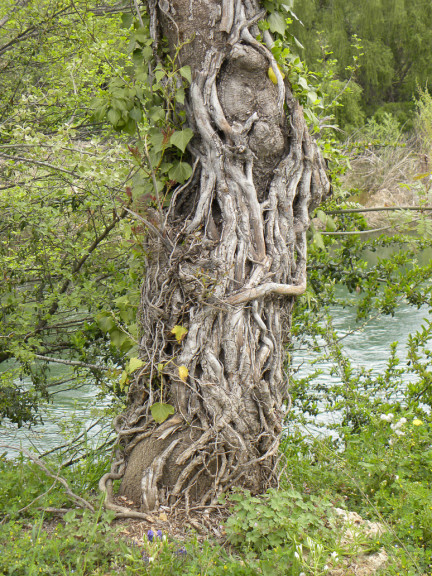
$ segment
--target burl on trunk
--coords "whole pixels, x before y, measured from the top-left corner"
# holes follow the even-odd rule
[[[242,486],[256,493],[263,491],[277,478],[279,438],[288,383],[283,370],[284,354],[283,345],[289,334],[293,298],[306,289],[306,237],[310,212],[330,191],[321,155],[308,132],[301,109],[280,72],[269,47],[257,40],[257,21],[266,16],[256,0],[152,0],[147,3],[155,42],[165,35],[171,51],[188,40],[180,52],[181,65],[191,66],[192,82],[186,98],[187,125],[196,133],[188,149],[195,172],[187,183],[176,189],[163,216],[164,237],[148,235],[148,254],[139,317],[140,329],[140,356],[146,364],[130,389],[128,411],[116,420],[122,451],[119,475],[123,475],[120,492],[141,505],[144,512],[182,499],[187,507],[191,503],[208,506],[233,485]],[[156,402],[171,403],[176,412],[160,426],[151,417],[150,406]],[[170,332],[176,324],[189,331],[179,344]],[[177,367],[186,366],[189,375],[182,381]],[[270,66],[276,75],[277,85],[268,78]],[[264,37],[268,45],[271,40],[267,32]]]

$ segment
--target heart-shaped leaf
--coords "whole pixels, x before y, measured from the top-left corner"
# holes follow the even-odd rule
[[[174,414],[175,410],[172,405],[158,402],[158,403],[153,404],[150,408],[151,413],[153,418],[156,422],[160,424],[164,422],[170,415]]]

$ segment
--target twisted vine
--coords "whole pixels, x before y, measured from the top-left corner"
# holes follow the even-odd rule
[[[197,33],[179,55],[193,70],[193,79],[185,104],[188,123],[196,135],[187,147],[195,168],[189,180],[172,194],[170,204],[162,216],[155,213],[152,222],[162,233],[148,233],[147,264],[141,292],[140,321],[140,358],[145,362],[130,389],[128,411],[117,420],[118,442],[124,453],[104,482],[123,477],[121,492],[140,504],[144,513],[163,505],[213,505],[221,493],[238,484],[258,493],[277,481],[277,453],[281,429],[283,400],[289,396],[283,370],[283,344],[289,335],[293,300],[306,289],[306,234],[309,224],[309,213],[330,191],[323,160],[307,129],[301,109],[281,73],[269,47],[258,41],[256,22],[265,15],[254,0],[224,0],[220,2],[175,0],[171,1],[148,1],[151,33],[156,47],[163,32],[172,48],[193,29]],[[152,418],[150,408],[157,402],[173,404],[176,413],[160,425]],[[188,329],[185,338],[179,343],[170,332],[176,324]],[[267,71],[271,67],[277,79],[277,86],[268,79]],[[187,380],[179,374],[178,366],[188,367]],[[263,38],[271,43],[268,31]]]

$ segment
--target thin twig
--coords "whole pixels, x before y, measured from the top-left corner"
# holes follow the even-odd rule
[[[98,370],[104,370],[102,371],[110,370],[110,368],[99,365],[90,364],[78,361],[67,360],[63,359],[45,356],[44,355],[34,354],[35,358],[46,361],[56,363],[72,366],[76,366]]]
[[[377,207],[369,207],[355,208],[335,210],[327,210],[323,212],[329,215],[337,214],[360,213],[369,212],[392,211],[410,210],[413,211],[432,211],[432,206],[405,206],[393,207],[379,206]]]
[[[4,444],[0,444],[0,448],[17,451],[22,453],[26,456],[35,464],[42,469],[45,474],[54,479],[62,484],[65,489],[66,493],[70,498],[72,500],[81,507],[89,509],[91,512],[95,512],[94,508],[91,504],[81,497],[75,494],[70,488],[66,480],[62,477],[57,474],[52,473],[45,465],[42,461],[24,448]]]

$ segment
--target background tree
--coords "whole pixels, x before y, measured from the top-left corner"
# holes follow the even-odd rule
[[[315,68],[318,63],[333,57],[337,60],[338,78],[347,80],[351,74],[349,67],[355,50],[352,39],[354,34],[359,37],[363,48],[361,67],[355,79],[357,84],[363,91],[361,106],[368,114],[373,113],[383,104],[385,110],[398,113],[404,123],[407,119],[406,113],[409,108],[414,109],[412,97],[418,86],[425,88],[432,71],[430,61],[426,55],[430,53],[432,46],[432,8],[421,0],[406,2],[399,0],[389,0],[383,1],[369,0],[365,3],[360,4],[354,1],[332,0],[304,0],[291,3],[298,19],[293,21],[293,31],[301,42],[304,48],[301,53],[310,67]],[[356,125],[348,117],[344,117],[344,124]]]
[[[207,505],[232,485],[243,485],[258,493],[274,481],[277,471],[277,455],[282,417],[282,402],[287,396],[287,382],[283,372],[283,345],[289,334],[293,296],[306,290],[306,237],[310,212],[330,191],[321,156],[310,135],[301,110],[272,52],[272,39],[267,29],[262,37],[256,24],[267,15],[257,1],[219,2],[178,0],[171,2],[149,2],[144,30],[148,27],[152,39],[154,59],[149,62],[151,76],[156,78],[154,103],[160,110],[162,133],[138,144],[136,153],[151,167],[161,166],[163,142],[172,142],[175,127],[177,145],[194,166],[189,178],[168,197],[155,183],[155,199],[148,216],[152,223],[146,250],[148,255],[141,297],[139,355],[143,363],[129,391],[130,408],[117,422],[125,454],[117,465],[126,466],[121,491],[148,510],[181,498]],[[190,79],[190,87],[174,108],[166,96],[180,76]],[[285,17],[276,11],[268,21],[275,32],[285,30]],[[142,58],[148,61],[149,51],[138,46]],[[185,112],[183,127],[179,125],[178,109]],[[168,74],[164,66],[178,70],[177,78]]]
[[[0,415],[19,425],[35,422],[40,401],[50,399],[58,381],[69,387],[94,382],[110,391],[117,375],[114,369],[134,345],[133,336],[139,284],[133,268],[137,264],[141,275],[140,246],[130,242],[135,236],[123,205],[130,201],[124,190],[134,172],[124,138],[110,139],[110,123],[91,120],[91,102],[110,78],[123,73],[127,32],[120,27],[120,12],[117,2],[90,8],[87,2],[40,1],[11,3],[1,6],[0,51],[1,111],[0,134],[0,254],[1,270],[0,295]],[[68,370],[59,378],[51,378],[49,367],[60,362]],[[129,327],[127,335],[123,327],[126,321]]]

